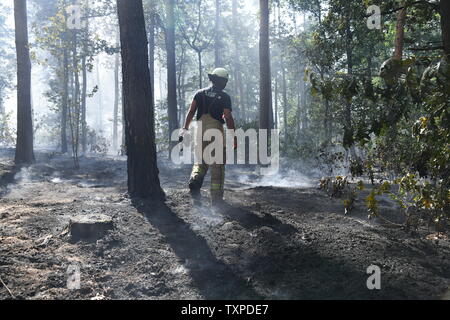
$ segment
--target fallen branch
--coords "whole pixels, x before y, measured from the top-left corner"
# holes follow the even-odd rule
[[[0,282],[6,289],[13,299],[17,299],[16,298],[9,288],[7,286],[0,277]]]

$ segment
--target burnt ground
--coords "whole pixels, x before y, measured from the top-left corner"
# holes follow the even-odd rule
[[[203,205],[193,205],[185,187],[190,168],[176,168],[160,160],[162,184],[167,194],[167,206],[159,207],[139,201],[131,201],[126,195],[126,163],[124,159],[83,158],[80,170],[73,170],[70,158],[40,152],[37,164],[19,171],[11,165],[11,154],[4,154],[0,160],[0,182],[3,186],[0,201],[0,277],[10,291],[0,284],[0,299],[36,299],[437,299],[448,298],[450,283],[450,240],[426,239],[432,231],[424,230],[412,235],[368,220],[362,199],[349,217],[343,214],[342,199],[332,199],[301,177],[290,174],[272,187],[266,180],[263,184],[250,169],[230,168],[228,172],[226,198],[228,205],[221,209],[211,209],[205,200]],[[71,216],[100,212],[113,218],[115,229],[102,239],[92,243],[71,241],[67,233],[67,226]],[[366,288],[367,267],[377,264],[382,270],[381,291],[371,291]],[[81,290],[67,290],[68,268],[74,265],[81,269]],[[394,217],[400,214],[387,199],[383,204],[383,212]],[[202,194],[207,195],[207,184]]]

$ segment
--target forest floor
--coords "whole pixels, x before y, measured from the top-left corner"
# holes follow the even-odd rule
[[[12,152],[3,152],[0,158],[0,183],[3,187],[0,197],[0,277],[5,285],[0,284],[0,299],[107,299],[440,299],[449,298],[450,278],[450,240],[427,240],[432,231],[423,230],[413,235],[381,225],[375,220],[368,220],[363,201],[359,201],[351,215],[343,215],[342,199],[331,199],[316,187],[317,183],[299,175],[289,175],[273,184],[261,180],[247,169],[229,168],[226,193],[227,207],[212,210],[206,200],[208,184],[204,188],[205,204],[194,206],[186,189],[189,167],[177,168],[160,160],[161,181],[167,196],[167,206],[158,208],[126,197],[126,162],[124,158],[82,158],[80,170],[74,170],[70,158],[43,152],[37,154],[37,164],[19,171],[12,166]],[[115,228],[102,239],[92,243],[71,241],[66,231],[70,217],[88,213],[101,213],[112,217]],[[381,267],[381,290],[368,290],[366,283],[369,276],[366,271],[371,264]],[[77,265],[81,272],[81,290],[67,290],[68,267]],[[385,200],[382,212],[399,215],[393,204]]]

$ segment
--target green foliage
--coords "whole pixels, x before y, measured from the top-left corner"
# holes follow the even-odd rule
[[[3,147],[10,147],[14,145],[15,144],[16,136],[15,130],[10,126],[11,120],[11,113],[7,113],[9,114],[0,114],[0,145]]]

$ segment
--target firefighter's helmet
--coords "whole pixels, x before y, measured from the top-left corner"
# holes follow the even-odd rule
[[[229,74],[227,70],[223,68],[217,68],[209,75],[212,76],[229,80]]]

